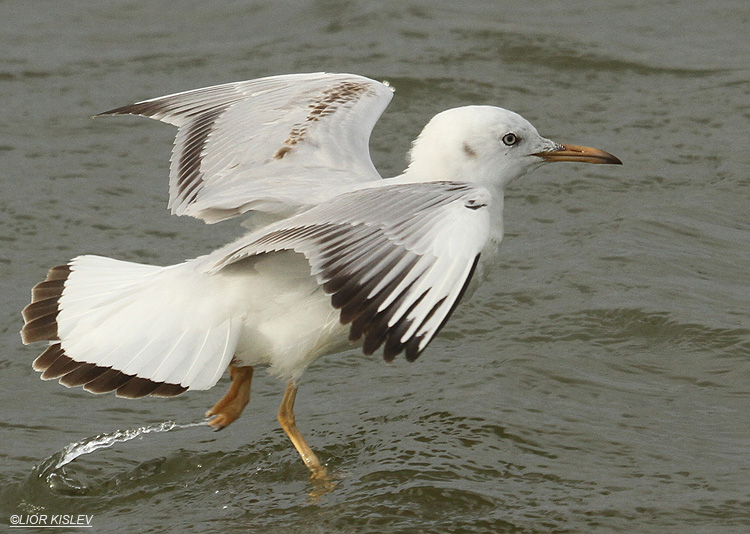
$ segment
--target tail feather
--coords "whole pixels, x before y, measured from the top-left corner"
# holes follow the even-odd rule
[[[36,285],[32,291],[32,297],[33,301],[37,301],[47,299],[57,299],[61,295],[65,279],[61,279],[59,280],[47,280]]]
[[[59,312],[59,299],[62,294],[65,282],[70,274],[70,269],[68,265],[54,267],[49,271],[46,279],[34,287],[32,291],[32,301],[22,312],[25,324],[21,332],[23,342],[27,344],[36,341],[58,339],[57,322],[57,316]]]
[[[33,362],[32,366],[35,371],[42,372],[46,372],[58,358],[64,354],[59,343],[55,344],[50,344],[46,350]]]
[[[45,298],[47,299],[38,300],[28,305],[22,312],[24,319],[29,323],[44,317],[56,317],[58,310],[58,298]]]
[[[34,362],[33,369],[42,372],[42,379],[59,379],[60,383],[69,387],[80,386],[93,393],[113,391],[122,397],[173,396],[190,389],[207,389],[216,383],[234,354],[241,327],[241,318],[232,316],[224,301],[225,288],[220,278],[194,271],[189,263],[166,267],[149,266],[94,256],[80,256],[66,265],[53,268],[45,280],[32,289],[32,302],[23,311],[25,324],[21,333],[24,343],[46,340],[51,344]]]
[[[42,372],[41,378],[46,380],[59,379],[60,383],[69,387],[82,386],[88,391],[95,393],[102,393],[115,390],[118,397],[137,398],[149,395],[168,397],[178,395],[184,392],[188,389],[175,384],[161,383],[127,374],[109,368],[97,366],[95,364],[78,362],[66,356],[59,342],[49,346],[33,363],[33,368],[37,371]]]
[[[33,366],[36,367],[43,371],[41,377],[44,380],[58,379],[66,375],[80,366],[80,363],[73,360],[65,356],[63,351],[59,343],[50,346],[44,354],[46,354],[50,351],[54,351],[55,358],[54,361],[45,368],[40,365]]]

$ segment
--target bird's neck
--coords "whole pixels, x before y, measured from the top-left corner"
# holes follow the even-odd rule
[[[434,154],[434,157],[426,157],[423,153],[419,157],[413,158],[403,173],[399,178],[405,183],[415,183],[441,181],[452,181],[478,183],[484,181],[480,171],[472,166],[468,165],[462,164],[454,158],[449,157],[445,154]]]
[[[491,223],[489,237],[483,253],[494,256],[492,258],[493,262],[501,242],[504,236],[504,221],[503,217],[504,203],[504,198],[503,191],[492,191],[493,199],[489,207],[490,211],[490,219]]]

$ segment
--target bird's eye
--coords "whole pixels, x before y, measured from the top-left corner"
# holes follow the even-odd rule
[[[516,145],[519,141],[519,138],[513,133],[507,133],[502,137],[502,141],[505,145],[510,146]]]

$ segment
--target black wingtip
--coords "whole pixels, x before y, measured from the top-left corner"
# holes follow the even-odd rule
[[[133,104],[122,106],[96,114],[92,117],[94,118],[106,116],[125,115],[138,115],[148,117],[160,112],[163,112],[165,108],[164,102],[144,101]]]

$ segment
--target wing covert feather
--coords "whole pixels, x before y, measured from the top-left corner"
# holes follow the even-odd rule
[[[171,157],[169,206],[174,214],[193,216],[212,223],[253,210],[287,214],[333,195],[331,187],[381,179],[371,162],[368,145],[372,128],[392,97],[392,91],[387,85],[361,76],[346,74],[313,73],[276,76],[226,84],[169,95],[110,110],[100,115],[134,114],[152,118],[179,127]]]
[[[217,271],[247,257],[283,250],[292,250],[305,256],[317,281],[330,296],[332,306],[340,311],[340,322],[350,325],[350,340],[362,340],[365,354],[371,354],[384,345],[384,357],[388,362],[403,350],[410,361],[416,359],[446,322],[460,300],[475,271],[481,251],[488,239],[491,195],[487,190],[467,183],[449,182],[416,183],[375,187],[341,195],[327,203],[285,220],[269,225],[206,257],[204,267],[205,271]]]

